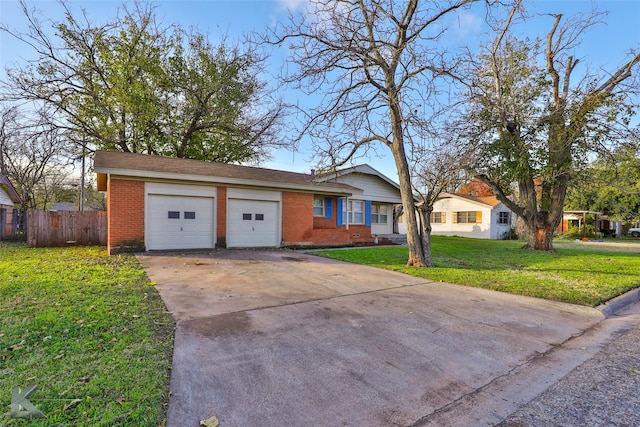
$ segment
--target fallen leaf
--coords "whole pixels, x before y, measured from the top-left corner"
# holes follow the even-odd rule
[[[78,381],[88,383],[90,381],[91,377],[89,376],[85,376],[78,379],[80,380]]]
[[[57,355],[52,359],[56,360],[61,359],[63,356],[64,358],[64,353],[61,353]]]
[[[65,411],[69,409],[70,407],[79,403],[82,402],[82,399],[73,399],[72,401],[68,403],[63,406],[63,411]]]
[[[118,342],[117,338],[113,337],[110,341],[111,343],[115,343]]]
[[[7,348],[12,351],[22,348],[25,342],[24,340],[19,343],[11,346]]]
[[[125,402],[125,398],[121,397],[117,399],[116,398],[116,402],[120,404],[121,405]]]
[[[216,416],[213,416],[208,419],[204,420],[200,420],[200,426],[207,427],[218,427],[219,425],[219,421]]]
[[[639,374],[640,376],[640,370],[633,367],[628,368],[630,369],[630,371],[636,374]]]

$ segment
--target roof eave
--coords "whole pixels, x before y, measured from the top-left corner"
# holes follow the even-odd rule
[[[275,188],[283,190],[292,190],[321,193],[322,194],[344,196],[351,196],[355,194],[362,194],[362,190],[356,189],[326,187],[321,184],[310,184],[306,185],[288,182],[256,180],[229,177],[198,175],[177,173],[168,173],[164,172],[160,173],[144,170],[139,170],[112,168],[96,167],[95,172],[101,174],[126,177],[145,178],[199,182],[219,184],[256,187]]]

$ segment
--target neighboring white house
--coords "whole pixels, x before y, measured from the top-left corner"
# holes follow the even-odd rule
[[[512,212],[501,202],[495,197],[486,197],[452,194],[445,193],[434,203],[434,207],[431,217],[432,235],[443,235],[490,239],[500,239],[510,231],[512,222]]]
[[[358,216],[363,216],[369,213],[367,204],[370,203],[370,212],[371,234],[376,235],[393,234],[394,206],[402,203],[400,196],[400,189],[398,184],[368,165],[359,165],[334,172],[317,175],[314,181],[323,182],[335,182],[352,186],[363,190],[362,194],[355,195],[343,201],[342,209],[345,220],[349,219],[359,221]]]
[[[6,175],[0,175],[0,240],[7,236],[11,235],[14,230],[12,230],[14,205],[22,202],[17,192]]]

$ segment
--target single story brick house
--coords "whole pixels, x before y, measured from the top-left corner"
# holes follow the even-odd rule
[[[108,242],[109,253],[144,250],[154,250],[264,247],[344,245],[373,242],[375,234],[392,229],[393,205],[400,203],[400,191],[397,185],[369,166],[358,166],[339,173],[315,175],[236,165],[109,151],[99,151],[95,153],[94,164],[99,190],[107,192]]]
[[[439,197],[434,204],[431,216],[432,235],[439,235],[458,236],[465,237],[491,239],[500,239],[510,231],[512,222],[512,212],[494,196],[476,196],[445,193]]]

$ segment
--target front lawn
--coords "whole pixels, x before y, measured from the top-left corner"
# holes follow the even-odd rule
[[[452,237],[432,236],[432,252],[435,268],[418,268],[405,266],[409,250],[402,246],[390,246],[342,250],[326,250],[313,253],[337,259],[401,272],[428,279],[496,290],[511,293],[590,306],[596,306],[628,291],[640,286],[640,245],[629,245],[562,242],[555,243],[556,254],[521,250],[522,242],[512,241],[497,241]]]
[[[25,245],[0,243],[0,406],[0,426],[163,426],[168,402],[168,386],[175,325],[158,294],[135,258],[130,255],[108,257],[105,247],[29,249]],[[37,389],[28,400],[45,414],[46,418],[28,420],[8,417],[12,388],[24,388],[31,384],[37,385]]]

